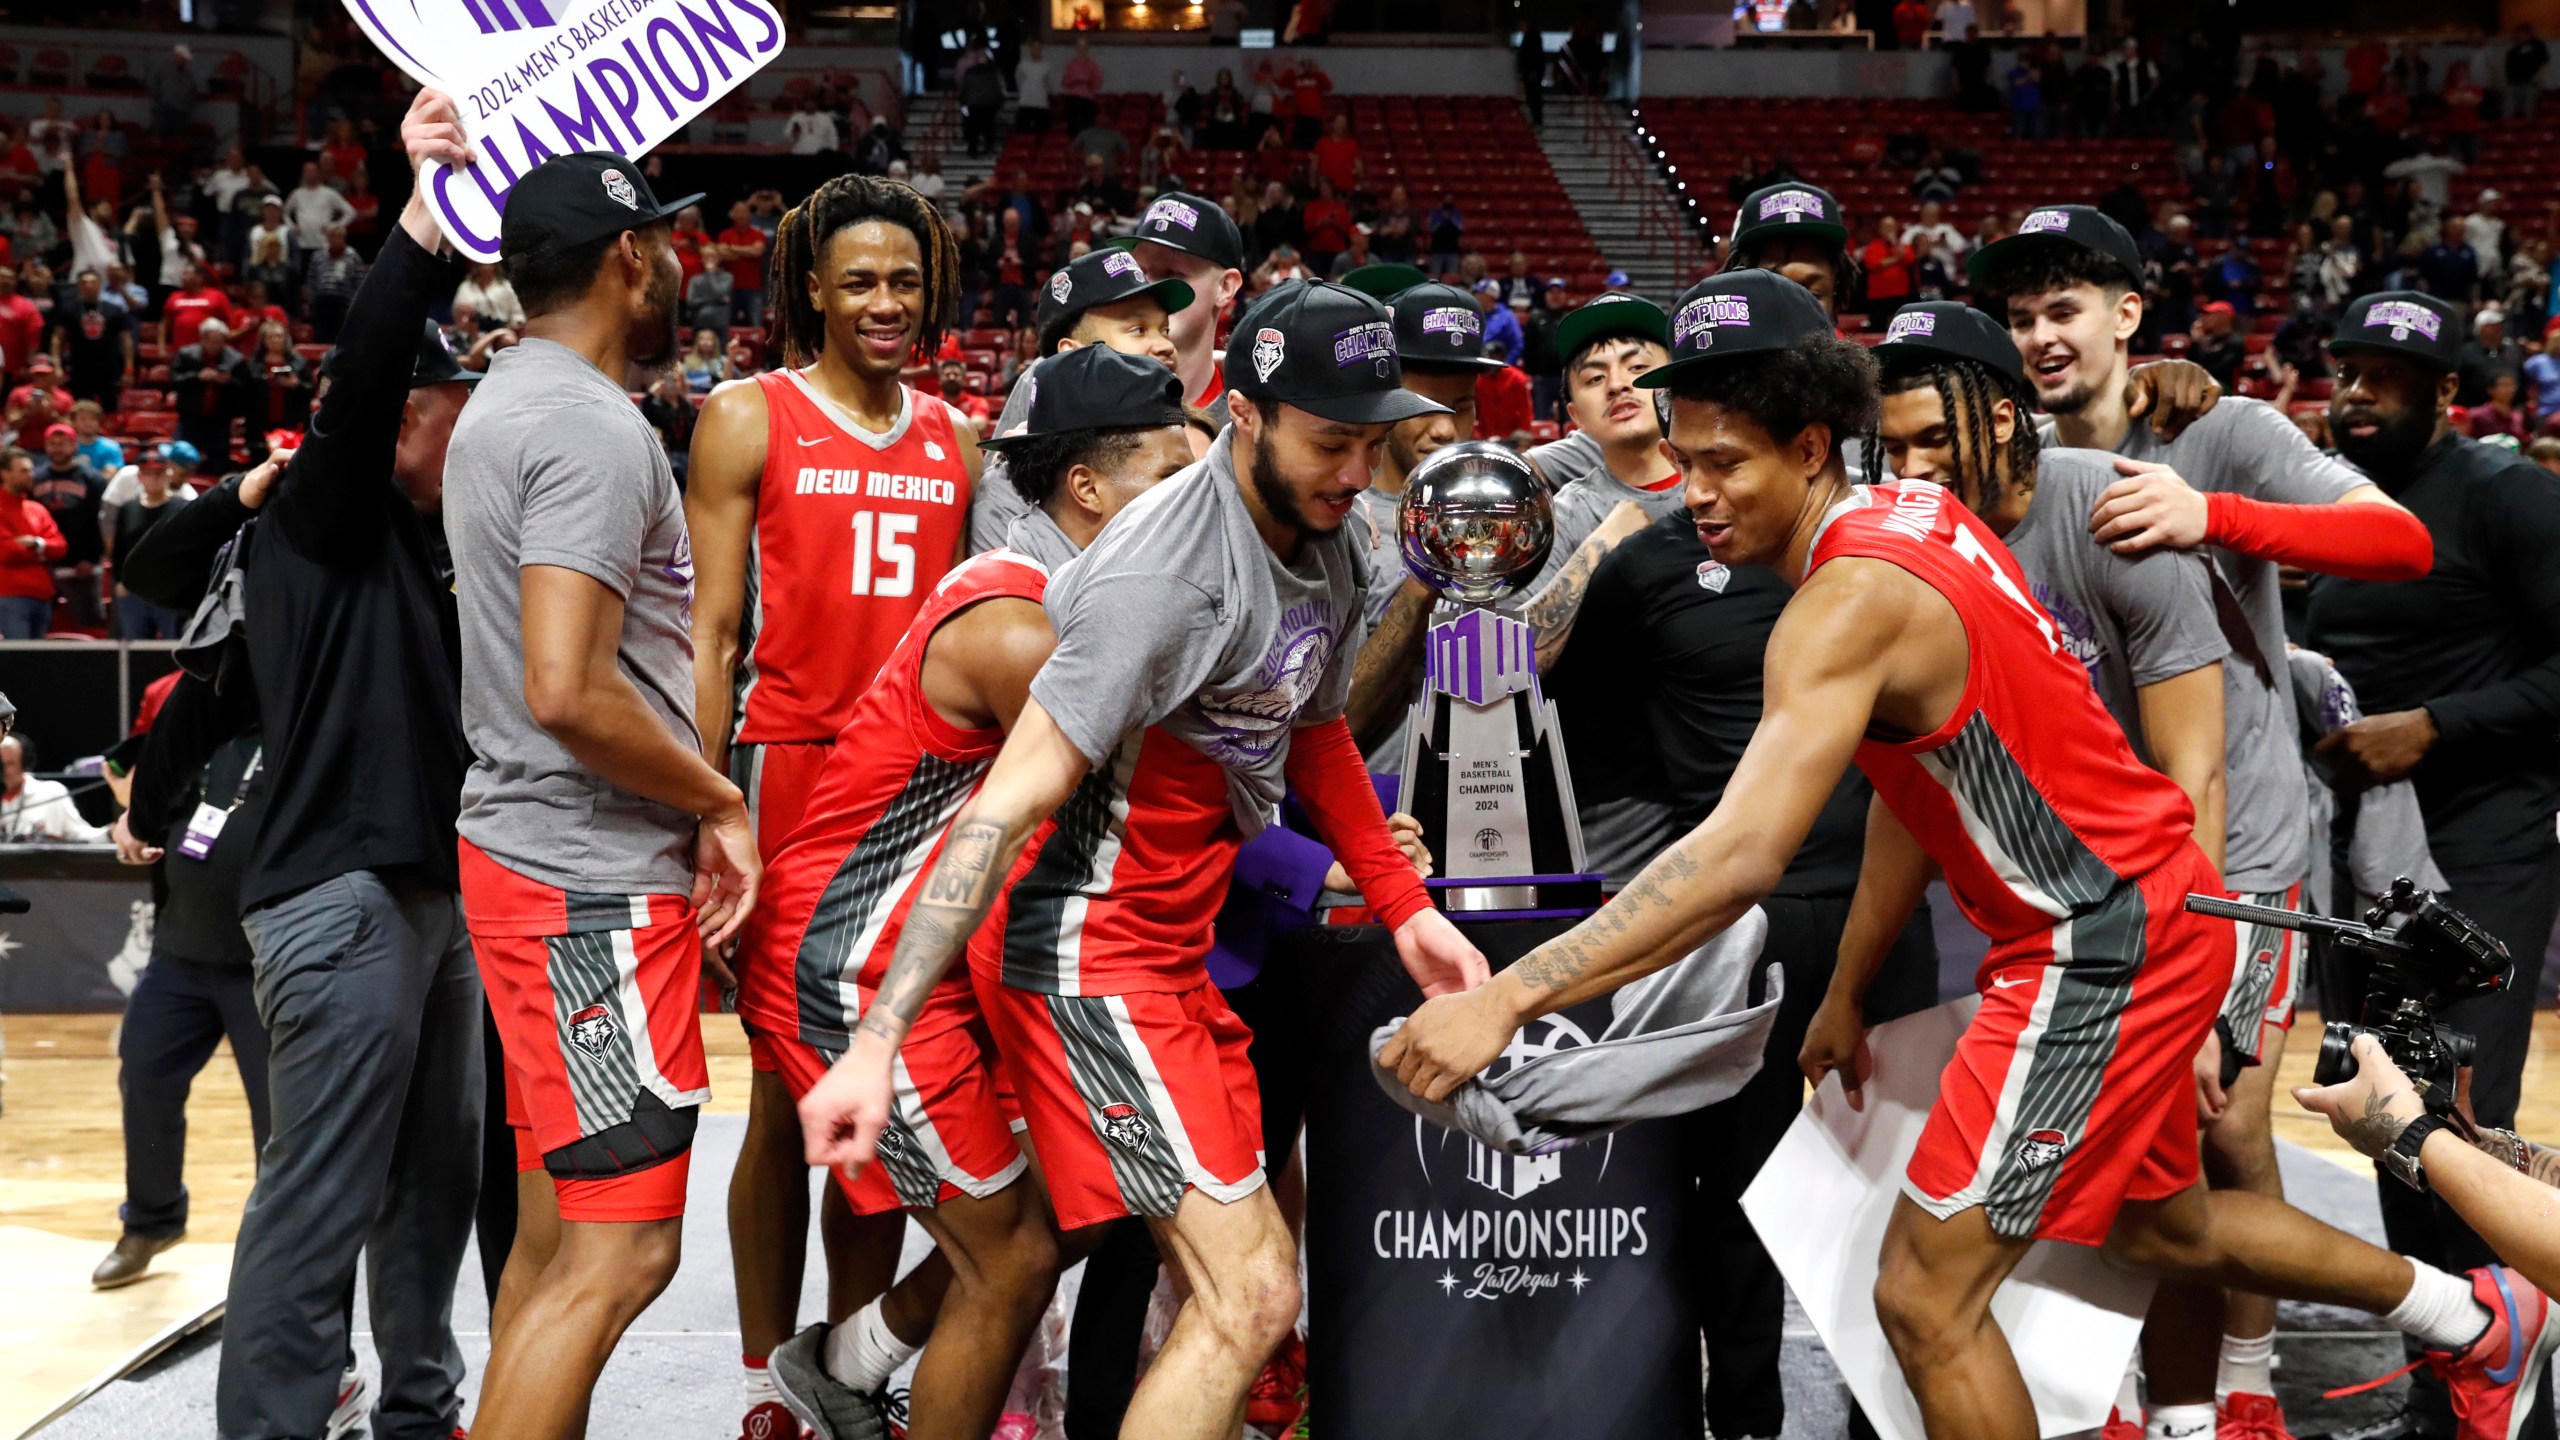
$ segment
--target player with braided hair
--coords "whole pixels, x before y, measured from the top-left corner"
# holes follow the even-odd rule
[[[974,430],[935,394],[906,387],[899,376],[912,355],[932,352],[957,309],[957,246],[932,204],[900,181],[850,174],[827,181],[781,219],[771,254],[769,336],[784,368],[721,385],[704,404],[694,436],[686,509],[698,575],[693,614],[696,710],[707,758],[724,765],[746,794],[761,854],[773,856],[796,825],[834,738],[943,575],[965,555],[967,509],[981,468]],[[731,1181],[729,1209],[751,1436],[791,1424],[772,1389],[765,1359],[795,1328],[807,1226],[807,1174],[793,1103],[769,1043],[750,1034],[754,1066],[748,1135]],[[829,1186],[822,1225],[830,1260],[829,1319],[855,1318],[884,1354],[901,1358],[924,1340],[948,1270],[937,1255],[889,1297],[905,1223],[897,1213],[856,1218]]]

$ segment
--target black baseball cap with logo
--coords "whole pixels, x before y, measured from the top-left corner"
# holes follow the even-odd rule
[[[1245,242],[1237,225],[1216,200],[1181,191],[1169,191],[1159,194],[1140,217],[1134,234],[1108,242],[1112,248],[1128,249],[1140,242],[1153,242],[1206,259],[1228,269],[1244,269]]]
[[[2451,372],[2460,368],[2464,331],[2459,313],[2443,299],[2419,291],[2385,291],[2355,299],[2346,306],[2327,348],[2333,353],[2378,350],[2403,355],[2437,372]]]
[[[1182,383],[1178,376],[1151,357],[1126,354],[1101,345],[1092,345],[1043,359],[1017,383],[1029,390],[1026,421],[1016,432],[980,441],[982,448],[1000,452],[1036,438],[1068,431],[1158,428],[1183,424]]]
[[[1746,269],[1721,273],[1699,282],[1684,293],[1671,315],[1670,361],[1636,378],[1638,388],[1661,389],[1675,383],[1681,371],[1715,360],[1785,350],[1812,338],[1835,336],[1832,319],[1822,303],[1802,286],[1771,270]]]
[[[501,223],[501,254],[508,259],[572,248],[608,236],[667,220],[704,197],[700,192],[662,205],[637,163],[617,153],[597,151],[556,156],[535,167],[509,190]]]
[[[1837,198],[1825,189],[1798,181],[1790,181],[1761,188],[1746,197],[1737,211],[1729,249],[1738,255],[1765,239],[1780,236],[1845,245],[1848,235]]]
[[[2123,225],[2091,206],[2073,204],[2041,207],[2026,214],[2016,233],[1981,247],[1967,261],[1968,275],[1979,284],[1993,265],[2041,247],[2066,246],[2092,252],[2122,268],[2124,281],[2139,290],[2146,268],[2137,243]]]
[[[1394,322],[1386,306],[1371,296],[1327,282],[1292,281],[1272,289],[1245,311],[1233,328],[1222,367],[1228,388],[1255,401],[1294,405],[1324,419],[1349,424],[1391,423],[1427,414],[1447,413],[1446,408],[1403,388]]]
[[[1622,337],[1646,340],[1669,348],[1670,322],[1660,307],[1642,297],[1626,292],[1605,292],[1566,315],[1556,328],[1555,343],[1557,355],[1568,363],[1594,340]]]
[[[2014,388],[2028,385],[2022,358],[2006,327],[1985,312],[1957,301],[1929,301],[1904,306],[1890,318],[1884,338],[1873,349],[1879,365],[1890,374],[1898,366],[1919,366],[1945,359],[1968,361],[1985,366]]]
[[[1193,288],[1177,278],[1150,282],[1134,257],[1120,249],[1103,249],[1090,252],[1058,268],[1044,288],[1034,321],[1043,353],[1051,352],[1087,310],[1137,297],[1153,298],[1169,315],[1187,309],[1195,298]]]
[[[1484,312],[1472,294],[1445,284],[1425,283],[1402,288],[1389,302],[1397,352],[1401,363],[1474,370],[1502,368],[1503,362],[1484,356]]]

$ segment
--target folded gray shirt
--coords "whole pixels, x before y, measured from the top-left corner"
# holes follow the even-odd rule
[[[1644,1120],[1687,1113],[1732,1096],[1759,1071],[1784,985],[1779,966],[1768,966],[1764,1002],[1748,1006],[1749,977],[1767,939],[1767,918],[1756,906],[1720,935],[1678,962],[1617,991],[1612,997],[1612,1021],[1592,1043],[1522,1061],[1497,1077],[1467,1079],[1442,1103],[1425,1102],[1376,1059],[1404,1022],[1401,1018],[1373,1031],[1370,1044],[1373,1076],[1389,1097],[1416,1114],[1512,1154],[1541,1153]]]

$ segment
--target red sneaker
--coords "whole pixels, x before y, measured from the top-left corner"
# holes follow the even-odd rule
[[[2491,1312],[2488,1330],[2463,1353],[2430,1352],[2426,1361],[2447,1384],[2461,1440],[2515,1440],[2522,1430],[2554,1349],[2560,1347],[2560,1316],[2556,1316],[2551,1300],[2512,1268],[2497,1266],[2470,1271],[2476,1298]]]
[[[1260,1373],[1249,1394],[1246,1416],[1247,1423],[1274,1429],[1284,1429],[1298,1419],[1304,1407],[1305,1357],[1303,1339],[1292,1333]]]
[[[2144,1440],[2144,1425],[2139,1418],[2125,1419],[2119,1411],[2111,1408],[2108,1419],[2099,1431],[2100,1440]]]
[[[2217,1412],[2216,1440],[2295,1440],[2286,1427],[2281,1405],[2273,1396],[2235,1392],[2225,1398]]]
[[[740,1440],[801,1440],[803,1429],[786,1406],[778,1401],[766,1401],[753,1406],[743,1417]]]

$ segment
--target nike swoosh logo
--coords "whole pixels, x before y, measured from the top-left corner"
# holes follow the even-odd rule
[[[1995,978],[1992,982],[1993,987],[1999,989],[2013,988],[2017,986],[2032,983],[2036,977],[2032,976],[2026,976],[2013,979]]]
[[[827,436],[797,438],[795,443],[800,447],[805,448],[825,443]]]

